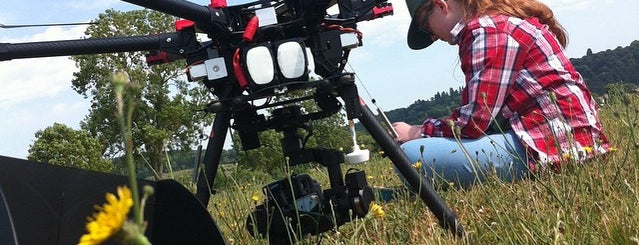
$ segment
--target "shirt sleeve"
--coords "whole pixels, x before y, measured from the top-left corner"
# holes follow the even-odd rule
[[[472,30],[466,37],[462,37],[459,43],[461,62],[461,67],[466,77],[466,86],[462,92],[462,101],[461,106],[454,109],[452,115],[441,119],[429,118],[425,120],[422,126],[422,132],[424,136],[439,137],[452,137],[456,135],[463,138],[477,138],[485,134],[491,123],[499,114],[507,98],[509,89],[515,82],[522,53],[519,43],[507,34],[493,27],[483,27]]]

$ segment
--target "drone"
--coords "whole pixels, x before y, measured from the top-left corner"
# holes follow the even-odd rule
[[[344,175],[340,165],[345,162],[344,154],[338,150],[306,147],[304,138],[298,131],[310,122],[331,116],[343,109],[349,120],[357,119],[371,135],[390,160],[436,217],[442,227],[449,230],[456,236],[464,236],[464,230],[456,215],[436,192],[428,180],[419,175],[394,139],[360,97],[355,84],[355,74],[344,70],[351,50],[362,45],[362,35],[357,29],[357,23],[387,16],[393,13],[392,5],[385,0],[265,0],[230,6],[223,0],[214,0],[207,6],[180,0],[123,0],[130,3],[179,17],[175,32],[140,36],[115,37],[23,43],[0,43],[0,61],[28,58],[123,52],[147,51],[146,60],[149,65],[166,63],[184,59],[189,68],[186,77],[205,86],[215,99],[205,109],[216,115],[198,176],[197,191],[193,194],[173,180],[142,181],[155,187],[157,192],[146,211],[150,218],[147,232],[153,244],[224,244],[225,240],[211,216],[206,210],[219,166],[227,131],[232,127],[237,132],[244,150],[260,148],[259,132],[272,129],[283,133],[282,150],[290,166],[308,163],[318,163],[327,168],[330,187],[325,189],[307,174],[297,174],[262,187],[267,200],[255,208],[245,222],[250,235],[269,238],[271,244],[293,243],[291,234],[301,231],[289,227],[299,227],[303,234],[318,235],[367,214],[374,195],[363,170],[349,171]],[[0,156],[0,236],[9,239],[6,244],[51,242],[52,235],[60,245],[76,242],[83,226],[78,224],[91,210],[77,207],[82,203],[90,208],[100,197],[90,193],[101,193],[126,180],[120,176],[59,167]],[[314,90],[311,95],[259,105],[254,101],[306,89]],[[303,111],[298,104],[303,100],[313,101],[321,110],[313,112]],[[332,15],[327,14],[327,9],[336,5],[340,13]],[[197,34],[206,34],[210,40],[198,41]],[[269,115],[258,113],[264,108],[273,108]],[[49,208],[33,207],[36,203],[46,203]],[[308,79],[313,71],[321,79]],[[43,220],[42,224],[33,224],[33,220]],[[34,203],[30,206],[17,203]],[[69,205],[71,199],[77,204]]]

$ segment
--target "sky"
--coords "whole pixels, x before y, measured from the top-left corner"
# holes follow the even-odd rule
[[[460,70],[456,47],[439,41],[426,49],[418,51],[410,50],[406,44],[406,34],[410,20],[403,0],[388,0],[394,5],[394,15],[371,21],[360,22],[358,28],[364,35],[363,46],[351,51],[348,69],[357,73],[360,96],[369,103],[373,98],[384,111],[405,107],[420,99],[429,100],[435,93],[463,86],[463,76]],[[57,122],[79,130],[79,122],[86,116],[90,105],[89,101],[71,89],[72,73],[78,70],[68,56],[49,58],[37,58],[0,61],[0,124],[0,155],[21,158],[26,158],[35,133]],[[639,13],[639,0],[541,0],[553,9],[555,16],[568,32],[569,42],[566,52],[571,59],[584,56],[589,48],[596,52],[627,46],[633,41],[639,39],[639,28],[636,17]],[[91,21],[107,9],[126,11],[142,8],[129,3],[113,0],[62,0],[54,1],[36,0],[8,1],[0,1],[0,25],[85,22]],[[82,38],[85,26],[60,26],[54,27],[20,28],[0,28],[0,43],[13,43],[75,39]],[[248,1],[227,0],[230,6]],[[197,0],[192,2],[205,5],[210,1]]]

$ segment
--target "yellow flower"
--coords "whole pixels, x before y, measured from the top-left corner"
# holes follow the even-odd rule
[[[85,226],[88,233],[82,236],[78,245],[96,245],[101,243],[117,233],[122,227],[133,204],[131,190],[125,186],[117,187],[118,198],[114,194],[108,193],[106,195],[107,202],[101,207],[96,207],[99,212],[88,218],[89,223]]]
[[[385,213],[380,205],[376,204],[372,204],[371,206],[370,213],[376,218],[383,218],[385,215]]]
[[[415,169],[420,169],[422,166],[422,162],[420,161],[418,161],[416,162],[412,165]]]
[[[254,202],[258,202],[260,198],[258,197],[260,196],[254,195],[253,194],[252,199]]]
[[[591,147],[583,147],[583,149],[586,153],[587,154],[591,154],[593,152],[593,148]]]

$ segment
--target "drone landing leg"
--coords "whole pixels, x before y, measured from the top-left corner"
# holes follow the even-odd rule
[[[413,168],[409,160],[396,142],[390,136],[377,120],[372,112],[359,96],[352,76],[343,76],[340,82],[346,85],[338,91],[345,103],[348,119],[357,118],[380,146],[392,162],[406,179],[413,190],[419,190],[419,196],[429,208],[439,221],[440,226],[451,231],[456,237],[464,237],[465,233],[463,228],[455,213],[450,209],[442,198],[437,194],[429,180],[420,176],[417,171]]]
[[[207,206],[211,195],[213,192],[213,186],[216,174],[219,166],[224,144],[226,138],[226,134],[230,126],[231,112],[228,111],[217,112],[213,124],[212,132],[209,139],[203,162],[205,163],[204,168],[200,171],[197,184],[197,189],[196,198],[206,206]]]

